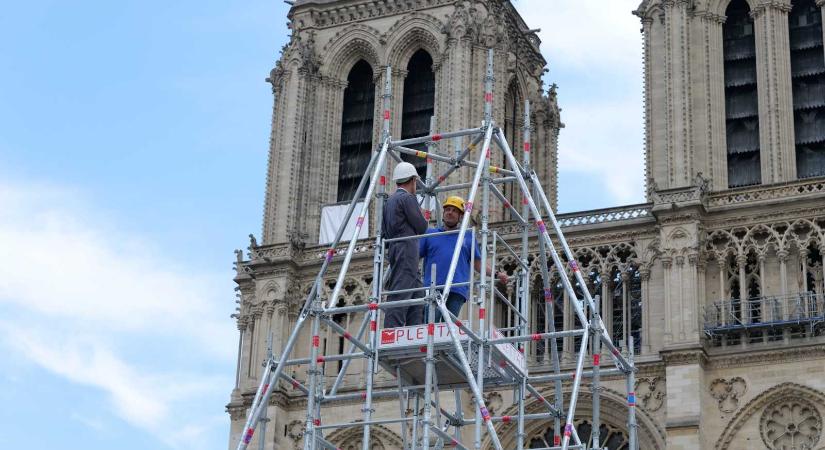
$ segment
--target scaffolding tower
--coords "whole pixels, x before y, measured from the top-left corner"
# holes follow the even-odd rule
[[[502,131],[492,120],[493,96],[493,49],[488,50],[484,87],[484,119],[480,127],[393,141],[390,133],[391,67],[386,68],[383,102],[383,130],[381,144],[374,152],[363,176],[280,356],[270,356],[264,367],[237,449],[246,450],[259,422],[265,422],[268,399],[282,379],[307,396],[304,450],[337,449],[324,436],[330,430],[358,427],[363,429],[362,450],[370,450],[370,429],[372,425],[400,424],[404,449],[437,448],[480,449],[485,438],[492,448],[503,449],[495,425],[501,423],[517,425],[516,448],[525,448],[525,420],[554,421],[554,443],[543,450],[600,449],[600,376],[621,374],[626,377],[629,449],[638,450],[635,410],[633,342],[626,342],[624,354],[608,335],[598,309],[598,297],[592,298],[536,173],[530,169],[530,104],[525,101],[522,162],[518,162]],[[427,159],[427,176],[419,185],[429,206],[435,205],[439,193],[469,188],[464,215],[457,229],[440,234],[458,234],[445,284],[436,285],[434,273],[431,285],[417,289],[424,297],[386,302],[386,296],[403,292],[385,290],[385,248],[390,242],[436,236],[432,234],[391,239],[383,238],[381,220],[386,186],[385,167],[388,157],[400,162],[402,153]],[[375,200],[376,228],[370,302],[352,306],[336,306],[371,201]],[[543,330],[530,329],[528,238],[537,235],[546,322]],[[476,204],[480,204],[480,274],[477,282],[471,269],[469,283],[453,282],[466,233],[476,236],[470,222]],[[580,327],[556,331],[553,318],[553,299],[547,255],[555,265]],[[488,227],[491,193],[522,227],[520,253]],[[381,314],[389,308],[428,304],[426,324],[382,330],[378,325]],[[321,409],[332,401],[363,399],[362,420],[322,425]],[[496,251],[512,254],[518,265],[514,302],[507,298],[495,285]],[[360,202],[356,225],[342,260],[336,282],[328,299],[321,298],[322,285],[347,225]],[[574,422],[582,378],[592,379],[592,436],[578,436]],[[513,388],[518,413],[511,416],[492,416],[484,402],[484,390]],[[543,342],[549,347],[552,375],[529,375],[524,351],[529,342]],[[400,407],[400,418],[373,419],[373,400],[391,397],[416,404],[409,418]],[[341,394],[337,392],[353,359],[367,360],[365,391]],[[463,321],[451,314],[444,303],[450,291],[459,285],[469,286],[469,320]],[[320,355],[319,332],[322,323],[351,343],[347,351],[339,355]],[[571,335],[579,338],[574,371],[561,372],[556,342]],[[365,313],[358,331],[354,336],[332,319],[335,314]],[[311,327],[311,345],[308,358],[290,358],[303,327]],[[374,389],[375,375],[380,367],[397,377],[398,389]],[[320,365],[334,360],[342,362],[334,383],[326,390]],[[471,183],[446,184],[448,177],[462,167],[472,168],[473,175]],[[493,326],[497,306],[516,319],[513,326],[499,329]],[[503,193],[499,186],[514,185],[522,199],[520,212]],[[307,380],[303,383],[285,372],[285,366],[308,365]],[[475,408],[472,416],[462,411],[461,392],[469,388]],[[456,410],[448,413],[440,404],[441,392],[452,391]],[[531,397],[544,406],[545,412],[525,414],[525,402]],[[455,156],[438,153],[439,141],[456,141]],[[536,388],[537,383],[553,383],[554,398],[546,399]],[[462,443],[460,430],[468,425],[474,427],[474,443]],[[491,165],[491,151],[501,152],[508,168]],[[450,168],[435,178],[433,161],[445,162]],[[604,353],[610,357],[613,367],[601,369],[600,357]],[[562,383],[565,379],[573,384],[565,404]],[[487,276],[488,253],[492,253],[492,269]],[[435,322],[436,307],[441,313],[443,322]],[[592,367],[585,369],[587,355],[592,356]],[[426,144],[427,152],[409,148]],[[477,149],[475,161],[469,159]],[[459,147],[467,139],[470,145]]]

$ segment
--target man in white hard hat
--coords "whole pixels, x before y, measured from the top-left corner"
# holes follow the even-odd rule
[[[418,235],[423,234],[427,229],[427,221],[420,210],[415,193],[418,174],[414,166],[407,162],[401,162],[395,167],[392,178],[398,188],[387,200],[383,212],[383,236],[388,239]],[[419,255],[418,241],[411,239],[389,243],[387,257],[391,268],[387,283],[387,290],[392,291],[422,287],[421,278],[418,265]],[[391,308],[385,310],[384,328],[391,328],[423,324],[423,304],[405,307]],[[388,295],[387,301],[395,301],[423,297],[423,291]]]

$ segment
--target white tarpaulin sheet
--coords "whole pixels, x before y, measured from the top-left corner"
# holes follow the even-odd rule
[[[339,227],[343,221],[349,204],[343,204],[323,206],[321,212],[321,219],[319,237],[319,244],[324,245],[332,243],[335,237]],[[363,206],[363,202],[358,202],[342,236],[342,241],[348,242],[351,238],[356,226],[357,216]],[[359,239],[368,237],[369,233],[369,219],[368,214],[365,217],[365,222],[358,237]]]

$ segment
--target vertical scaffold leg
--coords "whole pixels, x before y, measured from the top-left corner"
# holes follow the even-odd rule
[[[483,421],[486,425],[495,449],[501,448],[496,431],[492,423],[481,393],[459,339],[458,329],[450,316],[445,304],[444,299],[448,297],[454,277],[460,252],[468,226],[473,207],[473,201],[477,193],[484,165],[484,161],[488,154],[493,130],[492,126],[487,126],[484,141],[473,180],[468,200],[465,204],[465,212],[458,235],[441,299],[437,303],[444,319],[448,325],[449,334],[469,385],[473,393],[474,400],[478,408],[477,414],[480,414]]]
[[[564,434],[562,441],[562,450],[567,450],[573,431],[573,416],[575,412],[583,365],[583,360],[586,353],[589,330],[589,321],[583,309],[583,305],[578,299],[570,281],[566,276],[560,276],[562,280],[581,323],[585,325],[585,332],[582,337],[578,356],[574,381]],[[505,138],[501,133],[496,133],[495,138],[497,143],[503,151],[508,162],[514,169],[515,175],[522,191],[525,195],[529,206],[535,218],[540,240],[544,239],[546,246],[550,251],[554,262],[558,268],[564,267],[560,258],[554,247],[535,202],[526,183],[525,179]],[[580,277],[575,259],[569,259],[571,268],[576,276]],[[557,236],[563,245],[566,245],[562,234]],[[546,205],[548,216],[553,217],[550,207]],[[579,281],[581,286],[585,286],[584,281]],[[586,292],[587,288],[582,290]]]
[[[599,325],[598,319],[600,302],[600,297],[596,295],[594,304],[595,308],[592,312],[591,317],[591,329],[594,334],[592,345],[593,371],[591,389],[593,405],[592,420],[592,436],[591,434],[592,446],[595,449],[600,449],[600,390],[600,365],[601,341],[598,335],[602,331]]]
[[[429,448],[430,440],[429,432],[431,424],[431,405],[434,371],[434,347],[435,307],[434,309],[435,302],[431,301],[436,297],[435,285],[436,275],[436,267],[433,263],[431,275],[431,284],[428,295],[427,312],[427,338],[425,367],[424,394],[424,417],[422,431],[422,443],[425,448]]]
[[[638,450],[636,411],[636,396],[634,391],[635,387],[635,374],[634,370],[627,371],[626,380],[626,385],[628,400],[628,419],[629,441],[629,450]],[[628,342],[628,350],[629,362],[633,365],[635,347],[634,346],[634,337],[630,334]]]
[[[309,375],[309,393],[307,399],[307,408],[304,441],[304,450],[315,450],[316,438],[316,427],[320,425],[320,416],[316,416],[315,403],[317,400],[319,376],[318,361],[317,362],[320,343],[319,328],[320,330],[320,320],[319,311],[315,309],[311,312],[312,319],[310,356],[308,373]]]

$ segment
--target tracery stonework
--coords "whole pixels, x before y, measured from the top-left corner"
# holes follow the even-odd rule
[[[760,422],[760,433],[763,441],[770,450],[796,450],[813,449],[819,443],[822,432],[822,418],[816,405],[803,398],[796,398],[792,399],[783,399],[768,405],[762,415]]]
[[[743,378],[739,377],[735,377],[730,379],[717,379],[712,381],[709,388],[712,396],[717,400],[720,411],[728,413],[734,412],[738,408],[740,399],[743,397],[747,389],[747,384]]]
[[[641,407],[651,412],[657,411],[663,406],[665,398],[665,391],[663,387],[664,381],[661,377],[644,377],[637,379],[635,390],[638,401]]]

